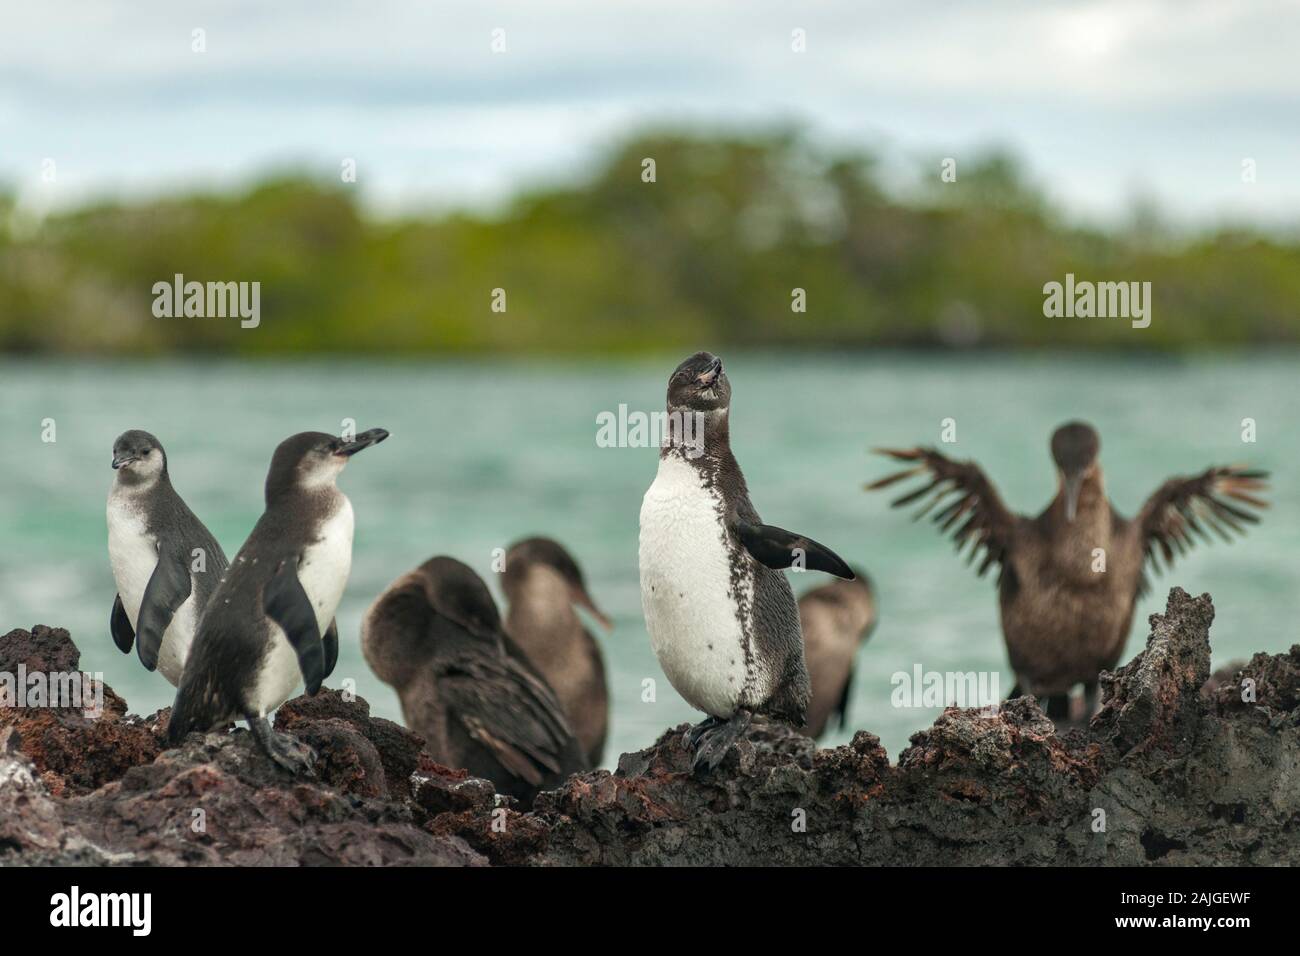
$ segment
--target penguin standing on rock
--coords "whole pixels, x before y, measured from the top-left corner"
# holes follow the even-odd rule
[[[783,570],[792,566],[821,570],[849,580],[855,576],[847,564],[831,550],[809,538],[763,523],[749,499],[745,479],[728,443],[731,388],[720,359],[701,351],[680,364],[669,379],[667,397],[669,432],[661,450],[657,475],[643,499],[640,515],[639,565],[643,608],[653,650],[672,685],[689,703],[709,716],[687,734],[685,744],[695,751],[694,766],[714,769],[757,714],[779,718],[798,728],[804,725],[811,692],[798,609]]]
[[[112,466],[117,473],[107,503],[108,549],[117,590],[110,617],[110,631],[121,652],[129,653],[134,642],[140,660],[148,671],[158,669],[173,686],[178,686],[199,618],[228,566],[227,558],[216,540],[180,497],[171,484],[166,453],[157,438],[145,431],[129,430],[114,442]]]
[[[265,487],[265,511],[218,586],[200,623],[174,704],[168,729],[168,741],[175,746],[192,730],[205,731],[237,719],[246,719],[258,743],[276,763],[294,772],[311,767],[315,757],[272,731],[265,716],[289,698],[302,680],[309,695],[316,693],[337,662],[338,640],[333,618],[350,572],[354,521],[351,501],[336,487],[335,480],[353,454],[388,438],[388,432],[378,427],[349,439],[316,432],[299,433],[280,443],[273,456]]]
[[[588,768],[587,760],[550,686],[503,630],[497,606],[482,579],[468,565],[440,555],[398,579],[375,601],[362,620],[362,652],[377,677],[397,689],[407,727],[425,739],[425,750],[438,762],[492,781],[499,792],[530,804],[539,791],[556,787],[571,774]]]

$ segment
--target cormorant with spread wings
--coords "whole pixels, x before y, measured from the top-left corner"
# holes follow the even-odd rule
[[[980,576],[996,565],[999,570],[999,600],[1003,633],[1016,683],[1010,697],[1025,693],[1048,698],[1048,716],[1068,717],[1069,693],[1076,684],[1083,683],[1089,714],[1094,710],[1098,673],[1115,668],[1123,652],[1137,600],[1148,590],[1148,571],[1168,567],[1200,538],[1207,541],[1212,533],[1226,541],[1260,519],[1254,511],[1268,506],[1259,496],[1268,473],[1239,467],[1213,467],[1195,476],[1168,479],[1151,495],[1133,519],[1122,517],[1107,499],[1098,456],[1101,441],[1094,427],[1074,421],[1055,430],[1050,448],[1058,473],[1058,493],[1037,518],[1011,513],[978,464],[954,461],[933,449],[877,450],[911,466],[865,486],[873,491],[919,475],[926,483],[891,502],[896,508],[922,502],[917,518],[929,513],[941,532],[952,536],[959,552],[969,547],[968,564],[978,558]]]

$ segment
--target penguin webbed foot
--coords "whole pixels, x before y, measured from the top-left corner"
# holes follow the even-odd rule
[[[702,769],[711,771],[717,768],[731,748],[747,729],[752,719],[752,712],[745,710],[739,710],[728,720],[713,719],[715,723],[702,730],[694,745],[695,753],[693,761],[693,770],[698,771]],[[691,730],[692,734],[701,729],[701,725]]]
[[[276,764],[295,776],[311,774],[316,760],[316,753],[308,746],[287,735],[274,732],[265,717],[248,720],[253,736],[262,751]]]
[[[721,723],[722,719],[710,715],[703,721],[689,729],[683,736],[683,745],[687,750],[695,751],[699,745],[701,739],[710,731]]]

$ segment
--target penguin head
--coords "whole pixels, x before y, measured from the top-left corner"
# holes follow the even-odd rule
[[[113,446],[112,468],[117,471],[116,481],[121,484],[137,486],[150,485],[161,475],[165,475],[167,470],[166,455],[158,439],[150,433],[140,430],[129,430],[118,437]]]
[[[1074,420],[1061,426],[1052,435],[1050,447],[1065,496],[1067,520],[1073,521],[1076,513],[1080,490],[1085,480],[1095,475],[1099,469],[1098,458],[1100,443],[1099,435],[1091,425]]]
[[[352,455],[384,440],[390,434],[382,428],[375,428],[349,438],[321,432],[305,432],[294,435],[280,443],[273,456],[266,483],[266,497],[268,501],[280,494],[295,490],[310,491],[333,483]]]
[[[701,351],[682,362],[670,377],[667,395],[669,411],[685,411],[710,412],[725,411],[729,406],[731,394],[730,383],[724,371],[721,359],[708,352]]]
[[[587,590],[583,573],[575,560],[560,544],[552,539],[538,536],[518,541],[507,550],[501,585],[513,605],[525,584],[559,594],[566,603],[586,608],[607,631],[612,628],[612,622],[595,604]]]

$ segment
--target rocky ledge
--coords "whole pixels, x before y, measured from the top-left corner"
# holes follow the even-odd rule
[[[165,711],[144,719],[127,714],[126,702],[104,686],[102,714],[91,720],[78,708],[0,706],[0,864],[732,865],[739,864],[1300,864],[1300,644],[1283,655],[1256,654],[1246,665],[1209,677],[1212,601],[1174,588],[1164,615],[1153,615],[1145,649],[1104,682],[1105,706],[1087,727],[1059,734],[1030,698],[1011,701],[993,715],[950,707],[891,764],[877,737],[863,730],[846,746],[822,750],[783,726],[757,723],[712,774],[693,774],[677,727],[643,751],[623,755],[616,770],[577,774],[528,809],[495,794],[491,783],[438,765],[421,753],[422,740],[392,722],[370,716],[367,703],[330,690],[288,702],[277,714],[276,727],[311,745],[319,756],[313,776],[293,778],[259,753],[246,731],[193,736],[180,748],[164,749]],[[80,654],[65,630],[38,627],[0,637],[0,673],[77,672]]]

